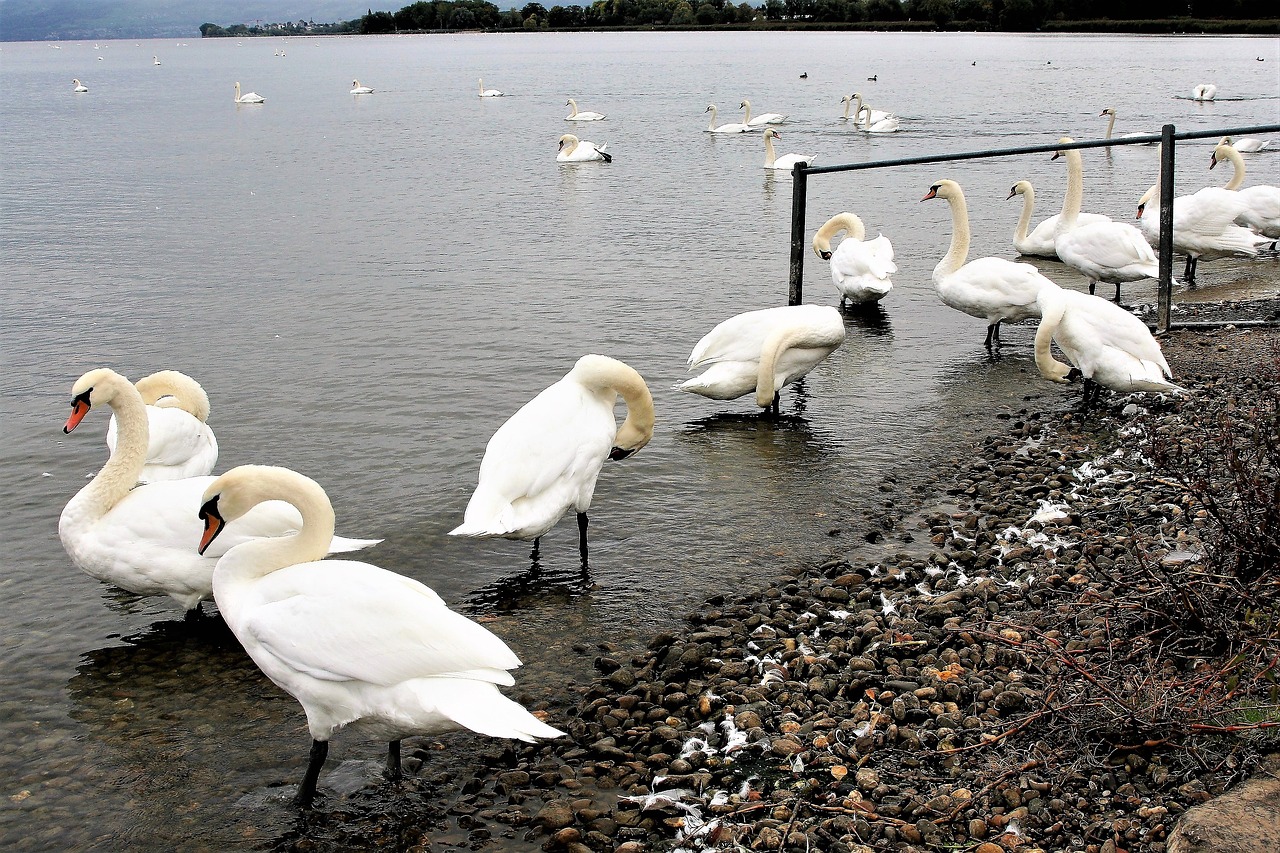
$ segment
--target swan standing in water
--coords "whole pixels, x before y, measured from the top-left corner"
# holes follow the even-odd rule
[[[831,306],[797,305],[751,311],[730,318],[717,325],[695,345],[688,360],[688,370],[707,368],[703,373],[675,386],[679,389],[717,400],[731,400],[754,392],[756,404],[776,416],[780,407],[780,389],[802,378],[845,341],[846,329],[838,310]]]
[[[509,671],[521,665],[517,657],[502,640],[475,622],[449,609],[433,590],[415,580],[364,562],[323,559],[334,530],[334,512],[326,493],[315,481],[286,468],[240,465],[215,480],[204,490],[198,514],[204,533],[196,540],[203,555],[228,526],[264,502],[285,501],[301,515],[301,528],[294,536],[236,544],[217,561],[212,580],[215,600],[226,623],[264,675],[303,705],[312,741],[308,766],[294,801],[303,808],[311,804],[332,735],[346,728],[365,738],[389,741],[386,775],[395,782],[401,778],[400,745],[402,738],[468,729],[485,735],[527,741],[564,735],[497,690],[515,683]]]
[[[1055,244],[1055,233],[1062,214],[1054,214],[1043,221],[1028,235],[1028,229],[1033,215],[1035,192],[1031,182],[1022,179],[1012,187],[1006,200],[1011,199],[1016,195],[1023,196],[1023,208],[1015,230],[1013,245],[1020,255],[1033,256],[1058,259]],[[1080,214],[1078,218],[1079,224],[1110,221],[1109,217],[1096,214]]]
[[[503,97],[504,93],[495,89],[485,89],[483,85],[483,79],[479,77],[479,97]]]
[[[1245,164],[1237,149],[1231,145],[1229,137],[1224,137],[1216,147],[1211,157],[1210,170],[1222,160],[1230,160],[1234,169],[1233,176],[1223,189],[1236,191],[1237,197],[1244,203],[1244,211],[1235,219],[1236,223],[1274,240],[1280,237],[1280,187],[1269,185],[1257,185],[1241,189],[1245,176]]]
[[[89,88],[80,82],[82,81],[73,78],[73,92],[78,93],[85,93],[89,92]]]
[[[808,166],[816,158],[812,155],[785,154],[780,157],[776,157],[773,142],[773,138],[781,138],[780,133],[772,128],[767,128],[763,134],[766,153],[764,168],[769,169],[790,172],[796,164],[801,163]]]
[[[752,129],[747,125],[743,123],[729,123],[717,126],[716,124],[717,116],[717,108],[715,104],[709,104],[704,112],[711,112],[711,117],[706,132],[722,134],[736,134],[748,132]]]
[[[1066,194],[1054,237],[1056,251],[1060,260],[1086,276],[1089,282],[1089,293],[1093,294],[1099,281],[1112,283],[1116,286],[1115,301],[1120,302],[1120,284],[1145,278],[1159,278],[1158,260],[1152,248],[1139,230],[1129,224],[1106,220],[1099,222],[1083,222],[1080,212],[1083,195],[1083,177],[1082,158],[1078,148],[1055,152],[1054,158],[1066,157],[1068,178]],[[1059,144],[1071,144],[1071,138],[1062,137]]]
[[[240,104],[260,104],[265,102],[265,98],[253,92],[241,94],[241,86],[238,81],[234,83],[235,91],[235,103]]]
[[[597,112],[587,111],[579,111],[578,107],[575,100],[571,98],[566,101],[566,105],[571,106],[571,113],[563,120],[570,121],[601,121],[606,119],[605,115]]]
[[[999,326],[1002,321],[1015,322],[1040,316],[1037,299],[1042,289],[1058,287],[1030,264],[1014,262],[994,257],[984,257],[966,263],[971,237],[966,201],[960,185],[954,181],[944,179],[933,184],[922,200],[941,198],[949,202],[953,221],[953,232],[948,252],[933,270],[933,278],[939,298],[949,307],[988,322],[985,346],[989,349],[1000,346]]]
[[[208,396],[196,380],[178,371],[167,370],[154,373],[137,381],[135,387],[146,406],[149,440],[140,482],[151,482],[207,475],[214,469],[218,455],[218,445],[213,432],[206,422],[210,412]],[[106,440],[109,450],[114,453],[117,442],[118,427],[113,413],[108,425]]]
[[[1100,297],[1062,288],[1044,289],[1039,298],[1042,318],[1035,339],[1035,360],[1042,377],[1061,384],[1083,378],[1083,402],[1086,407],[1097,398],[1102,387],[1125,393],[1138,391],[1159,392],[1182,392],[1181,388],[1170,381],[1171,371],[1157,341],[1142,321],[1119,306]],[[1054,359],[1051,354],[1051,340],[1055,341],[1075,368]]]
[[[857,304],[876,303],[893,287],[889,276],[897,272],[892,245],[881,233],[873,240],[865,241],[865,228],[861,219],[852,213],[844,212],[831,217],[815,234],[812,242],[815,253],[821,258],[830,262],[833,283],[841,294],[841,309],[847,301]],[[831,251],[831,239],[842,232],[846,233],[835,251]]]
[[[356,95],[361,94],[370,94],[375,91],[370,87],[361,85],[358,79],[353,79],[350,94]]]
[[[1113,131],[1116,118],[1116,112],[1115,108],[1106,108],[1098,115],[1103,116],[1109,116],[1107,128],[1104,139],[1113,139]],[[1115,138],[1130,138],[1151,135],[1143,132],[1132,132],[1123,134]],[[1153,142],[1149,144],[1157,144]]]
[[[758,128],[773,124],[781,124],[786,120],[787,116],[782,114],[772,113],[766,113],[754,118],[751,115],[751,102],[744,98],[739,107],[745,109],[743,123],[752,128]]]
[[[1217,88],[1215,84],[1200,84],[1194,87],[1192,95],[1192,99],[1199,101],[1211,101],[1216,98]]]
[[[560,137],[557,158],[557,162],[576,162],[597,161],[612,162],[612,155],[605,152],[606,143],[598,144],[581,140],[573,134],[565,134]]]
[[[622,460],[642,449],[651,439],[654,426],[653,400],[641,375],[625,363],[602,355],[585,355],[564,378],[545,389],[509,418],[489,440],[480,468],[478,485],[466,508],[463,523],[449,533],[453,535],[531,540],[536,558],[540,537],[552,529],[565,513],[572,508],[577,514],[580,554],[584,568],[587,563],[587,516],[600,470],[607,459]],[[612,413],[619,395],[627,405],[627,418],[619,428]]]
[[[212,552],[202,557],[191,548],[200,531],[196,516],[203,492],[215,477],[195,477],[137,485],[145,464],[149,437],[147,409],[135,385],[113,370],[102,368],[86,372],[73,386],[72,412],[63,430],[70,434],[94,405],[109,405],[119,422],[117,446],[102,469],[66,504],[59,521],[59,536],[72,561],[90,576],[141,596],[168,595],[189,612],[212,595],[212,575],[217,558],[233,545],[256,538],[281,536],[298,530],[302,520],[296,510],[284,504],[265,504],[229,530],[227,540]],[[324,544],[330,551],[349,551],[368,547],[380,541],[333,537]]]

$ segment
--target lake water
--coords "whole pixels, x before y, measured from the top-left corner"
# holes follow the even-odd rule
[[[1041,192],[1037,222],[1060,204],[1065,170],[1046,155],[813,177],[807,231],[848,208],[894,241],[900,271],[877,319],[848,319],[848,342],[784,398],[781,423],[761,422],[750,399],[721,403],[674,391],[693,343],[724,317],[786,302],[791,180],[764,172],[761,136],[705,135],[708,102],[732,122],[739,102],[790,115],[778,151],[816,154],[820,165],[1102,136],[1105,106],[1118,109],[1117,131],[1221,128],[1280,122],[1280,52],[1275,39],[854,33],[579,33],[218,41],[3,43],[0,57],[0,259],[4,278],[0,541],[0,847],[10,850],[233,849],[268,843],[291,828],[289,811],[253,800],[269,786],[298,781],[308,743],[300,707],[263,678],[224,631],[185,625],[169,599],[136,599],[97,584],[69,563],[55,532],[60,508],[105,459],[103,412],[63,437],[72,382],[87,369],[107,365],[133,378],[167,367],[192,374],[208,389],[223,469],[249,462],[292,466],[326,485],[344,534],[386,539],[363,558],[426,582],[458,608],[478,614],[526,660],[513,694],[530,701],[564,696],[570,681],[588,678],[594,644],[611,640],[625,651],[679,621],[706,596],[747,588],[787,566],[845,553],[876,527],[884,479],[932,463],[994,412],[1052,408],[1074,394],[1036,379],[1028,329],[1007,330],[1004,357],[988,359],[981,323],[940,305],[929,276],[951,233],[946,204],[918,202],[937,177],[955,177],[967,190],[976,239],[971,254],[1008,256],[1021,201],[1004,201],[1013,182],[1029,177]],[[488,437],[511,413],[590,351],[624,359],[648,379],[659,415],[654,440],[637,457],[605,467],[592,509],[590,581],[581,580],[572,517],[543,539],[540,572],[531,572],[528,543],[454,539]],[[1086,209],[1128,219],[1157,170],[1154,149],[1085,152]],[[1274,290],[1275,260],[1202,264],[1202,296]],[[903,117],[902,133],[868,138],[839,121],[842,96],[854,91]],[[1178,190],[1226,182],[1204,141],[1179,145]],[[557,165],[556,139],[568,130],[609,147],[612,164]],[[825,264],[806,254],[806,301],[837,304]],[[338,735],[328,764],[379,757],[381,747]],[[1280,183],[1280,153],[1248,155],[1249,182]],[[578,126],[563,122],[568,96],[609,120]],[[234,81],[267,98],[258,108],[232,104]],[[1037,262],[1057,282],[1080,288],[1081,278],[1056,263]],[[1186,99],[1199,82],[1218,84],[1216,103]],[[1150,282],[1126,288],[1128,302],[1153,299]],[[477,77],[508,97],[477,99]],[[377,93],[348,95],[355,76]],[[438,761],[466,763],[453,748]],[[72,95],[73,76],[91,92]]]

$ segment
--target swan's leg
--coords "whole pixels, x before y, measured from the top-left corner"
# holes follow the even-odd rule
[[[1195,272],[1197,259],[1195,255],[1188,254],[1184,269],[1184,279],[1190,287],[1195,285]]]
[[[1115,285],[1115,296],[1114,300],[1118,305],[1121,301],[1120,296],[1120,292],[1121,286],[1118,281]]]
[[[313,740],[310,752],[309,764],[299,789],[294,799],[294,804],[301,808],[309,808],[316,794],[316,789],[319,773],[327,758],[328,746],[327,741]]]
[[[1094,295],[1096,287],[1097,280],[1091,278],[1089,281],[1089,291],[1090,295]]]
[[[535,537],[532,548],[530,559],[536,562],[539,557],[539,547],[540,537]]]
[[[401,756],[401,740],[389,741],[386,769],[385,772],[386,777],[393,782],[398,782],[402,779]]]
[[[184,612],[184,621],[191,623],[203,621],[205,614],[199,601],[196,606]]]
[[[990,351],[994,346],[999,346],[999,320],[995,323],[989,324],[987,328],[987,332],[984,345]]]
[[[775,392],[772,402],[767,410],[772,418],[776,419],[780,417],[780,392],[776,391]]]
[[[577,513],[577,519],[579,534],[579,539],[580,555],[583,566],[587,566],[588,560],[587,531],[588,525],[588,517],[585,511]]]

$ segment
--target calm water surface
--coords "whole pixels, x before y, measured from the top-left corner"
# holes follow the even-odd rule
[[[188,628],[168,599],[136,599],[101,586],[71,565],[55,534],[60,508],[105,459],[103,413],[63,437],[72,381],[103,364],[134,378],[168,367],[195,375],[210,393],[223,470],[247,462],[289,465],[326,485],[345,534],[386,538],[366,559],[427,582],[457,607],[481,613],[526,661],[515,694],[529,701],[555,697],[590,667],[570,646],[613,640],[625,650],[678,622],[707,595],[747,587],[786,565],[844,552],[868,531],[883,477],[940,456],[986,412],[1058,405],[1068,393],[1035,380],[1028,330],[1011,330],[1004,359],[987,359],[981,323],[940,305],[928,276],[950,239],[948,207],[917,202],[939,176],[964,184],[974,222],[974,253],[1009,256],[1019,202],[1003,198],[1020,177],[1040,188],[1041,218],[1061,202],[1064,168],[1042,156],[811,179],[808,231],[845,208],[894,240],[900,272],[877,320],[849,320],[849,341],[785,399],[782,424],[760,423],[749,400],[719,403],[672,390],[698,337],[728,315],[785,302],[791,181],[764,172],[761,136],[704,135],[709,102],[730,122],[741,99],[789,116],[778,151],[812,153],[824,164],[1101,136],[1103,107],[1118,108],[1117,131],[1219,128],[1280,121],[1276,40],[875,34],[578,34],[337,39],[4,44],[0,59],[0,255],[4,278],[0,541],[0,847],[7,849],[231,849],[266,842],[289,828],[289,813],[252,795],[298,777],[307,746],[302,710],[265,680],[224,632]],[[454,539],[487,439],[505,418],[589,351],[625,359],[649,380],[660,419],[653,442],[635,458],[604,468],[592,513],[591,588],[581,585],[571,519],[544,538],[540,574],[532,574],[526,543]],[[1085,153],[1087,209],[1127,219],[1156,172],[1153,149]],[[840,122],[840,97],[853,91],[903,117],[903,133],[867,138]],[[1276,262],[1202,265],[1202,281],[1224,293],[1272,285]],[[1225,182],[1204,141],[1179,146],[1179,190]],[[556,139],[567,130],[608,146],[613,164],[556,165]],[[807,301],[837,303],[825,266],[807,255]],[[1250,182],[1280,183],[1280,154],[1249,155]],[[337,737],[329,764],[377,757],[380,747]],[[566,97],[610,117],[601,124],[565,124]],[[234,81],[267,97],[261,108],[232,104]],[[1219,85],[1215,104],[1185,99],[1200,81]],[[1051,278],[1079,288],[1079,276],[1044,261]],[[508,97],[475,98],[478,77]],[[378,92],[349,96],[353,76]],[[72,95],[72,76],[92,91]]]

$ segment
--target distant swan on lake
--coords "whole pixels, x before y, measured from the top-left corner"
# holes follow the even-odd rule
[[[605,120],[606,116],[598,112],[588,111],[579,111],[576,101],[571,98],[566,101],[566,105],[571,107],[571,113],[563,120],[570,121],[598,121]]]
[[[358,79],[353,79],[352,84],[351,94],[370,94],[375,91],[370,87],[361,85]]]
[[[483,79],[479,78],[479,97],[503,97],[504,93],[495,89],[485,89],[483,85]]]
[[[235,89],[235,103],[240,104],[260,104],[265,102],[265,98],[253,92],[241,94],[241,84],[237,81],[234,85]]]
[[[74,85],[73,92],[78,93],[86,93],[89,91],[88,87],[81,83],[80,79],[73,79],[72,81]]]
[[[1213,101],[1216,97],[1217,87],[1213,84],[1199,84],[1193,90],[1192,99],[1200,101]]]

